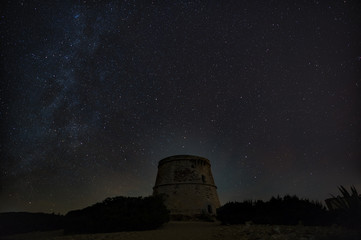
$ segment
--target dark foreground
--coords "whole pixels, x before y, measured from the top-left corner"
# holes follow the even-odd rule
[[[265,225],[249,225],[251,224],[224,226],[217,222],[213,223],[205,222],[169,222],[162,227],[156,230],[123,232],[113,233],[90,234],[68,235],[63,235],[63,231],[37,232],[9,236],[1,238],[8,240],[43,240],[47,239],[62,240],[122,240],[164,239],[165,240],[171,239],[178,240],[184,239],[191,240],[211,240],[209,239],[226,240],[234,239],[241,240],[259,240],[263,239],[282,240],[361,240],[361,233],[355,230],[351,230],[335,226],[329,227],[312,227],[297,225],[299,226]]]

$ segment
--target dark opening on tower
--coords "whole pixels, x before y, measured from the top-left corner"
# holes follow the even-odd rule
[[[213,213],[212,208],[212,206],[210,205],[208,205],[208,213],[212,214]]]

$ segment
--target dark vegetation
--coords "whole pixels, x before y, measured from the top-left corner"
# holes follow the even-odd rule
[[[0,235],[5,235],[19,233],[23,233],[33,231],[46,231],[60,229],[64,228],[64,216],[60,215],[53,214],[39,213],[15,212],[10,212],[8,213],[0,213]]]
[[[295,196],[287,196],[283,197],[271,198],[268,202],[258,201],[230,202],[221,207],[217,211],[217,217],[223,224],[242,224],[250,221],[256,224],[267,224],[290,225],[295,225],[301,223],[305,225],[326,225],[330,224],[329,219],[329,212],[319,203],[301,199]]]
[[[72,211],[66,214],[66,224],[64,230],[65,234],[78,233],[88,233],[111,232],[135,230],[146,230],[158,228],[165,222],[169,221],[169,213],[164,204],[161,196],[143,197],[122,197],[108,198],[102,202],[81,210]]]
[[[17,212],[18,213],[0,213],[0,236],[5,235],[35,231],[45,231],[63,229],[65,233],[69,234],[76,233],[89,233],[146,230],[158,228],[169,220],[169,212],[164,205],[162,196],[153,196],[149,197],[120,197],[108,198],[101,202],[80,210],[71,211],[65,216],[53,214]],[[230,202],[217,209],[217,218],[224,224],[242,224],[249,222],[256,224],[287,225],[293,225],[300,224],[314,226],[330,225],[335,224],[357,229],[361,229],[361,197],[353,186],[349,192],[341,185],[339,189],[341,196],[334,196],[326,201],[329,209],[328,211],[321,203],[299,198],[295,196],[273,197],[268,202],[258,201]],[[200,217],[198,219],[205,221],[214,221],[206,215],[204,218]]]
[[[336,217],[335,221],[337,224],[344,225],[350,227],[361,229],[361,197],[354,186],[351,187],[350,194],[343,186],[339,186],[339,191],[341,192],[341,196],[336,197],[332,195],[333,199],[334,199],[333,203],[332,212],[334,212]]]
[[[299,224],[314,226],[330,225],[335,224],[353,228],[361,228],[361,198],[354,187],[351,187],[351,194],[344,187],[340,186],[339,189],[342,195],[342,196],[333,197],[332,202],[334,207],[328,210],[319,202],[315,202],[305,199],[300,199],[295,196],[273,197],[268,202],[258,201],[230,202],[217,209],[217,218],[224,224],[243,224],[247,222],[251,222],[257,224],[294,225]]]
[[[64,216],[60,215],[40,213],[28,213],[24,212],[8,213],[0,213],[0,235],[6,235],[36,231],[46,231],[60,229],[64,229],[64,233],[87,233],[110,232],[134,230],[143,230],[154,229],[160,226],[169,220],[169,213],[164,204],[162,196],[152,197],[120,197],[108,198],[101,202],[80,210],[71,211]]]

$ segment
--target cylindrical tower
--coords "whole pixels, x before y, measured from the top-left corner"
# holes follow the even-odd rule
[[[216,210],[220,205],[213,177],[212,175],[210,161],[207,159],[202,157],[187,155],[174,155],[161,160],[158,165],[158,172],[155,185],[153,189],[153,195],[161,194],[165,194],[165,204],[170,211],[170,214],[174,216],[178,215],[191,216],[195,216],[203,214],[212,215],[216,215]]]

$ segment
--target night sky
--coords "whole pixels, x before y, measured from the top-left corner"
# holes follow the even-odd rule
[[[151,194],[156,177],[158,161],[165,157],[178,154],[191,154],[205,157],[210,160],[221,203],[251,199],[267,200],[272,196],[289,194],[320,201],[338,192],[337,185],[354,186],[361,192],[361,3],[357,1],[232,1],[105,1],[9,1],[1,6],[0,24],[1,38],[1,108],[0,211],[37,211],[61,213],[85,207],[113,196],[146,196]]]

